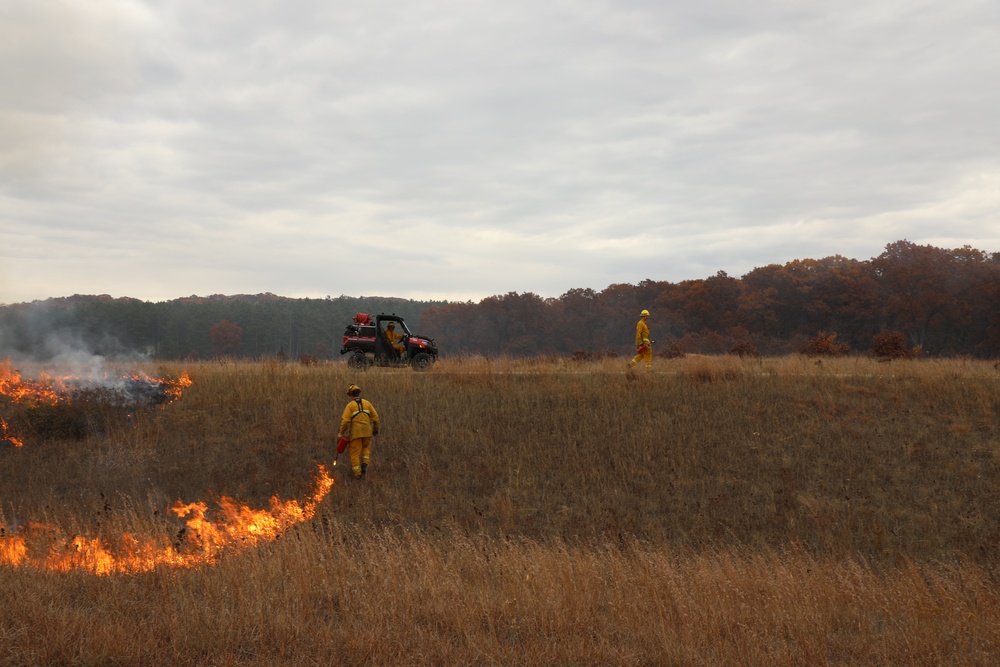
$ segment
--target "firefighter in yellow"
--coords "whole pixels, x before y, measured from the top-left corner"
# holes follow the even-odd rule
[[[640,318],[636,325],[635,344],[637,348],[637,354],[629,363],[629,367],[633,367],[641,360],[643,360],[647,369],[652,369],[652,342],[650,338],[650,330],[648,326],[647,321],[649,314],[648,310],[643,309],[640,314]]]
[[[400,358],[405,358],[405,348],[399,341],[403,339],[405,335],[395,332],[395,322],[390,321],[387,325],[386,336],[392,346],[399,354]]]
[[[338,436],[350,438],[349,453],[354,479],[361,480],[365,477],[370,457],[370,452],[373,436],[378,435],[380,423],[378,413],[372,404],[366,399],[361,398],[361,388],[352,383],[347,390],[347,395],[351,397],[343,412]]]

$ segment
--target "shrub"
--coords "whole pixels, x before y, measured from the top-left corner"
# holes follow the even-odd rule
[[[836,341],[838,334],[835,332],[828,333],[820,331],[815,337],[808,341],[802,349],[802,353],[809,356],[842,356],[850,353],[850,346],[845,343],[838,342]]]
[[[681,349],[677,341],[671,341],[666,345],[664,350],[655,353],[655,357],[670,359],[681,358],[685,356],[685,353]]]
[[[899,359],[910,358],[915,356],[913,351],[907,347],[905,335],[901,332],[892,330],[885,330],[874,336],[871,349],[871,354],[876,357],[882,359]]]

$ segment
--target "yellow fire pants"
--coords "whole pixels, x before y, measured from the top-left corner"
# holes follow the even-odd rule
[[[644,361],[647,368],[652,368],[652,362],[653,354],[651,345],[646,345],[644,351],[640,352],[631,360],[630,365],[635,366],[640,360]]]
[[[372,437],[361,437],[363,438],[351,439],[349,447],[349,452],[353,475],[360,478],[361,472],[361,464],[369,462]]]

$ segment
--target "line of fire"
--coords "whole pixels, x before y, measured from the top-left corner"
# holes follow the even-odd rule
[[[0,527],[0,566],[28,567],[57,572],[82,571],[100,575],[141,573],[161,567],[190,568],[215,564],[224,553],[248,548],[276,539],[292,526],[312,518],[319,504],[331,490],[334,481],[324,466],[318,466],[311,491],[305,501],[292,500],[284,501],[273,495],[267,509],[256,509],[223,495],[210,519],[208,503],[202,502],[184,503],[178,499],[168,511],[184,522],[177,536],[123,534],[115,540],[68,534],[52,523],[25,521],[13,526]],[[37,378],[25,378],[8,360],[0,361],[0,406],[67,406],[79,401],[98,401],[134,409],[163,408],[180,399],[192,382],[186,373],[176,378],[154,378],[142,373],[96,379],[39,374]],[[0,449],[26,447],[11,421],[0,415]]]

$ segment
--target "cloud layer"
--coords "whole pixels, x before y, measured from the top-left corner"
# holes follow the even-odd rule
[[[0,6],[0,117],[0,303],[87,292],[161,300],[191,294],[272,292],[289,296],[366,295],[466,299],[519,290],[555,297],[571,288],[704,277],[722,269],[738,276],[758,265],[834,254],[869,259],[894,239],[1000,251],[996,212],[1000,203],[1000,93],[992,83],[1000,62],[1000,7],[983,1],[734,2],[668,3],[637,0],[540,3],[376,0],[369,3],[252,0],[241,2],[24,0]]]

